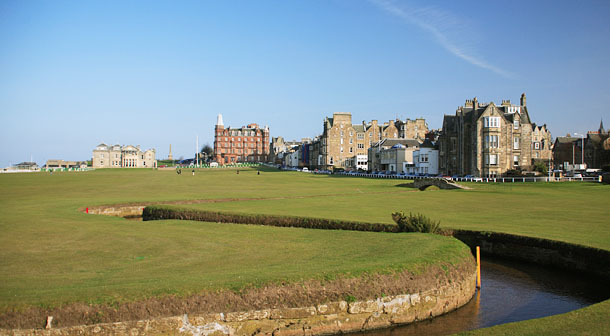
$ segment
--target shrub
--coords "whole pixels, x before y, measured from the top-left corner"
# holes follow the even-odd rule
[[[548,172],[547,167],[543,162],[536,162],[534,168],[534,170],[540,173],[542,174],[540,175],[547,175]]]
[[[440,222],[431,220],[431,219],[421,214],[414,214],[410,213],[406,216],[404,212],[400,211],[401,212],[394,212],[392,215],[393,220],[396,222],[401,232],[412,232],[435,233],[440,233]]]

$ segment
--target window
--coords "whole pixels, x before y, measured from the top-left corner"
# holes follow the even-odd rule
[[[340,147],[340,152],[343,153],[344,152],[343,147]]]
[[[104,154],[100,154],[100,157],[103,158],[104,158]]]
[[[419,157],[419,161],[422,162],[427,162],[429,161],[428,154],[420,154]]]
[[[519,129],[519,120],[514,120],[514,129]]]
[[[353,133],[350,129],[349,136],[352,137],[353,135]]]
[[[352,144],[353,144],[353,140],[354,139],[350,138],[349,143]]]
[[[353,153],[353,147],[350,147],[349,152],[352,153]]]
[[[498,139],[498,135],[487,135],[485,136],[485,140],[484,147],[487,148],[498,148],[499,146]]]
[[[536,149],[540,149],[540,143],[539,142],[535,142],[534,144],[534,148]]]
[[[372,132],[369,132],[369,137],[372,137]]]
[[[454,151],[455,151],[457,147],[456,140],[457,139],[453,138],[451,140],[451,150]]]
[[[332,165],[334,164],[333,157],[331,156],[329,160],[329,164]]]
[[[520,147],[520,138],[518,137],[514,137],[514,144],[513,149],[518,150]]]
[[[484,127],[487,128],[496,128],[500,127],[500,117],[484,117]]]
[[[343,142],[343,138],[340,139],[340,143],[342,146]]]
[[[357,146],[358,149],[364,149],[364,144],[360,143],[358,143]]]
[[[519,157],[518,155],[514,155],[513,158],[513,165],[515,166],[519,166]]]
[[[486,155],[485,156],[485,164],[488,165],[496,165],[498,164],[497,160],[498,158],[496,154],[488,154]]]
[[[344,136],[344,132],[343,129],[340,133],[340,136],[343,137]]]
[[[358,133],[357,135],[357,139],[359,140],[363,140],[364,138],[364,133]]]

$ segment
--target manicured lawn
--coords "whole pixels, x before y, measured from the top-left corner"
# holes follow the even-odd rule
[[[382,272],[399,269],[417,269],[428,264],[444,261],[451,262],[468,256],[469,250],[456,239],[429,235],[411,234],[379,234],[367,232],[327,231],[180,221],[163,221],[141,222],[78,212],[78,208],[101,204],[146,201],[216,198],[268,197],[341,193],[354,189],[375,193],[387,189],[389,184],[370,181],[360,186],[358,181],[345,179],[329,185],[326,177],[289,173],[266,173],[258,175],[252,170],[231,171],[213,170],[198,172],[193,176],[184,171],[181,177],[170,171],[126,170],[102,170],[92,172],[72,173],[0,175],[0,264],[0,306],[5,309],[28,305],[52,306],[67,302],[120,302],[167,294],[189,295],[206,289],[227,288],[234,289],[269,282],[322,278],[339,274],[357,274],[363,272]]]
[[[532,183],[498,184],[494,185],[470,183],[471,190],[445,190],[405,192],[408,188],[386,187],[386,192],[372,195],[357,193],[345,195],[314,198],[269,200],[255,200],[227,203],[186,205],[193,208],[223,210],[234,212],[293,215],[311,217],[328,217],[349,220],[384,223],[392,223],[390,213],[400,210],[407,212],[419,212],[440,221],[443,227],[502,232],[557,240],[610,250],[610,212],[608,204],[610,197],[610,187],[596,183]],[[329,181],[351,179],[367,182],[371,181],[354,178],[329,178]],[[391,180],[396,185],[404,182]]]
[[[407,181],[353,178],[267,170],[258,175],[254,169],[226,170],[198,170],[193,177],[189,169],[178,175],[173,171],[129,170],[102,170],[78,173],[0,174],[0,307],[5,310],[30,305],[52,306],[65,302],[108,302],[133,300],[172,293],[186,295],[210,288],[236,288],[268,282],[330,277],[338,273],[382,272],[394,269],[412,269],[443,260],[451,262],[468,253],[465,246],[451,238],[414,234],[395,234],[297,229],[180,221],[133,222],[118,218],[79,213],[78,208],[106,204],[206,199],[239,199],[232,202],[182,205],[197,208],[250,213],[279,214],[391,223],[391,212],[399,210],[424,213],[447,227],[503,232],[552,239],[610,250],[609,200],[610,186],[591,183],[468,184],[473,191],[419,191],[397,186]],[[602,334],[609,329],[610,300],[600,304],[560,316],[522,322],[474,332],[485,334]]]

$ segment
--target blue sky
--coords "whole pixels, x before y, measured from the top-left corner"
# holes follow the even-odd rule
[[[354,122],[425,117],[431,128],[440,128],[444,114],[451,114],[468,99],[499,102],[506,98],[517,104],[522,91],[527,94],[529,114],[535,123],[547,124],[554,136],[597,129],[601,118],[610,126],[610,1],[400,1],[396,0],[258,1],[34,1],[2,0],[0,4],[0,167],[31,159],[42,165],[47,159],[85,160],[90,158],[94,147],[101,142],[139,145],[157,150],[157,159],[166,158],[171,143],[174,157],[193,157],[196,135],[200,144],[211,143],[217,114],[222,113],[225,125],[239,127],[253,122],[270,127],[271,135],[294,139],[321,134],[323,118],[339,111],[352,113]]]

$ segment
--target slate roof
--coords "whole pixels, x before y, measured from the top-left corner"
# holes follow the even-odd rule
[[[381,141],[381,146],[383,147],[390,148],[398,144],[404,145],[406,147],[418,147],[420,146],[420,142],[416,140],[412,139],[401,139],[387,138]]]

